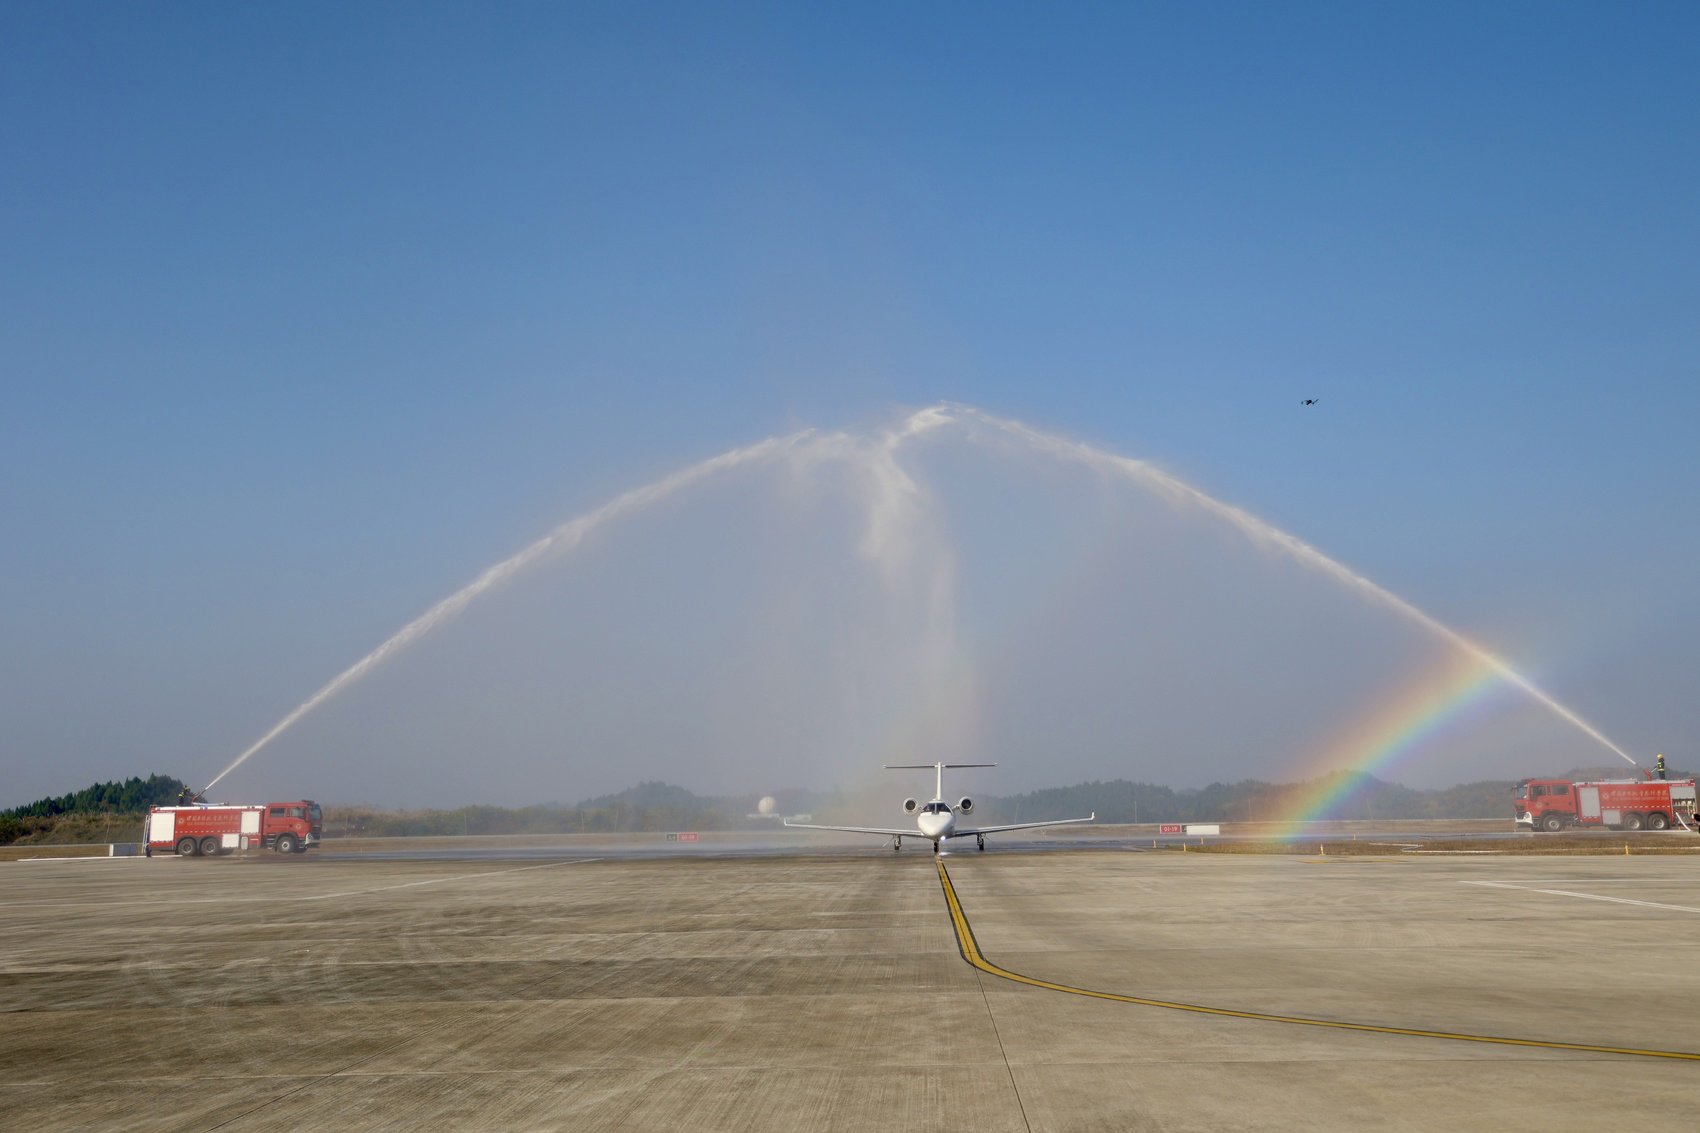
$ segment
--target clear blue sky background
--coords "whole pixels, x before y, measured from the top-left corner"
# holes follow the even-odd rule
[[[204,779],[313,690],[425,607],[563,519],[682,464],[798,425],[859,426],[944,398],[970,403],[1156,462],[1284,527],[1510,654],[1632,750],[1699,766],[1696,425],[1700,425],[1700,8],[1684,3],[976,5],[121,5],[12,2],[0,22],[0,806],[150,769]]]

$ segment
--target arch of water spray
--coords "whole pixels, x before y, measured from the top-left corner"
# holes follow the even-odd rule
[[[974,436],[977,430],[1007,439],[1036,454],[1076,464],[1116,477],[1230,524],[1260,549],[1287,556],[1476,659],[1505,681],[1630,764],[1636,762],[1602,732],[1495,654],[1392,592],[1357,573],[1302,540],[1143,461],[1109,452],[964,405],[946,403],[918,410],[875,439],[807,430],[730,450],[621,495],[601,507],[569,521],[526,548],[486,569],[472,582],[431,607],[284,716],[206,785],[214,786],[302,718],[439,625],[459,614],[481,595],[548,557],[570,552],[607,525],[731,469],[782,459],[852,462],[862,468],[872,485],[863,554],[885,572],[901,571],[906,560],[903,549],[921,491],[897,459],[901,450],[916,438],[953,425]]]
[[[1489,650],[1400,597],[1301,540],[1242,509],[1223,502],[1145,462],[1107,452],[959,405],[953,409],[966,420],[979,422],[1026,445],[1033,450],[1115,474],[1228,522],[1261,548],[1283,554],[1341,584],[1477,659],[1513,686],[1632,765],[1636,762],[1599,730]]]

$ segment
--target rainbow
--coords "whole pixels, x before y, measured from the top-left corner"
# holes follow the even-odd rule
[[[1283,835],[1299,834],[1302,824],[1329,818],[1348,803],[1361,781],[1357,774],[1339,774],[1346,771],[1378,775],[1419,751],[1424,744],[1464,717],[1505,685],[1502,672],[1482,658],[1458,651],[1373,706],[1305,763],[1297,777],[1305,787],[1284,808]]]

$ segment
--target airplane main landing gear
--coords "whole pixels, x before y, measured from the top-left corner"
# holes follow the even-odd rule
[[[984,852],[985,848],[984,835],[977,835],[977,847],[980,852]]]
[[[894,836],[893,843],[893,851],[896,852],[901,850],[901,836]]]

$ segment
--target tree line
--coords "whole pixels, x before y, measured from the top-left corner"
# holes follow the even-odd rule
[[[987,809],[1010,821],[1070,817],[1095,811],[1101,823],[1259,822],[1292,820],[1310,800],[1325,797],[1332,800],[1321,817],[1346,820],[1411,819],[1457,819],[1510,817],[1510,782],[1503,780],[1482,781],[1436,790],[1413,789],[1359,772],[1341,772],[1300,783],[1282,784],[1250,780],[1186,789],[1123,780],[1101,781],[986,799]]]
[[[1076,817],[1095,811],[1101,824],[1287,821],[1312,798],[1331,798],[1325,817],[1352,820],[1510,818],[1510,781],[1489,780],[1433,790],[1413,789],[1360,772],[1341,772],[1306,782],[1282,784],[1251,780],[1185,789],[1118,779],[977,799],[975,822],[1000,823]],[[620,792],[575,803],[509,808],[481,805],[456,808],[394,811],[364,806],[325,806],[326,837],[479,835],[746,830],[775,828],[777,817],[756,817],[753,796],[706,797],[667,783],[649,780]],[[103,783],[0,812],[0,844],[21,840],[105,840],[119,817],[139,819],[150,806],[175,804],[186,784],[172,776],[153,775]],[[864,823],[878,820],[894,807],[889,793],[779,790],[779,814],[810,813],[818,823]],[[1588,767],[1554,777],[1578,779],[1623,776],[1620,769]]]
[[[62,796],[51,796],[0,813],[13,818],[46,817],[72,813],[140,813],[151,807],[175,803],[186,785],[176,778],[155,773],[144,779],[135,776],[127,780],[99,783]]]
[[[104,840],[114,829],[111,819],[135,819],[134,824],[126,821],[117,826],[127,841],[132,824],[139,831],[139,819],[151,806],[174,804],[186,785],[176,778],[155,773],[144,779],[135,776],[127,780],[98,783],[62,796],[52,796],[0,812],[0,844],[13,843],[21,839],[79,841]],[[109,820],[96,825],[83,820],[90,816],[107,816]]]
[[[1280,784],[1256,780],[1212,784],[1199,788],[1178,788],[1125,780],[1095,781],[1010,795],[977,797],[974,821],[990,823],[1074,818],[1095,811],[1101,824],[1282,821],[1292,819],[1307,800],[1326,795],[1333,800],[1325,817],[1350,820],[1510,818],[1510,783],[1500,779],[1435,790],[1412,789],[1362,773],[1343,772],[1302,783]],[[698,796],[687,789],[660,782],[646,782],[615,794],[601,796],[573,805],[542,805],[519,808],[470,806],[448,810],[386,811],[375,808],[326,807],[327,836],[418,836],[464,834],[528,834],[771,829],[777,820],[754,817],[755,799]],[[814,821],[833,823],[900,822],[889,794],[861,791],[780,792],[780,813],[810,812]]]

